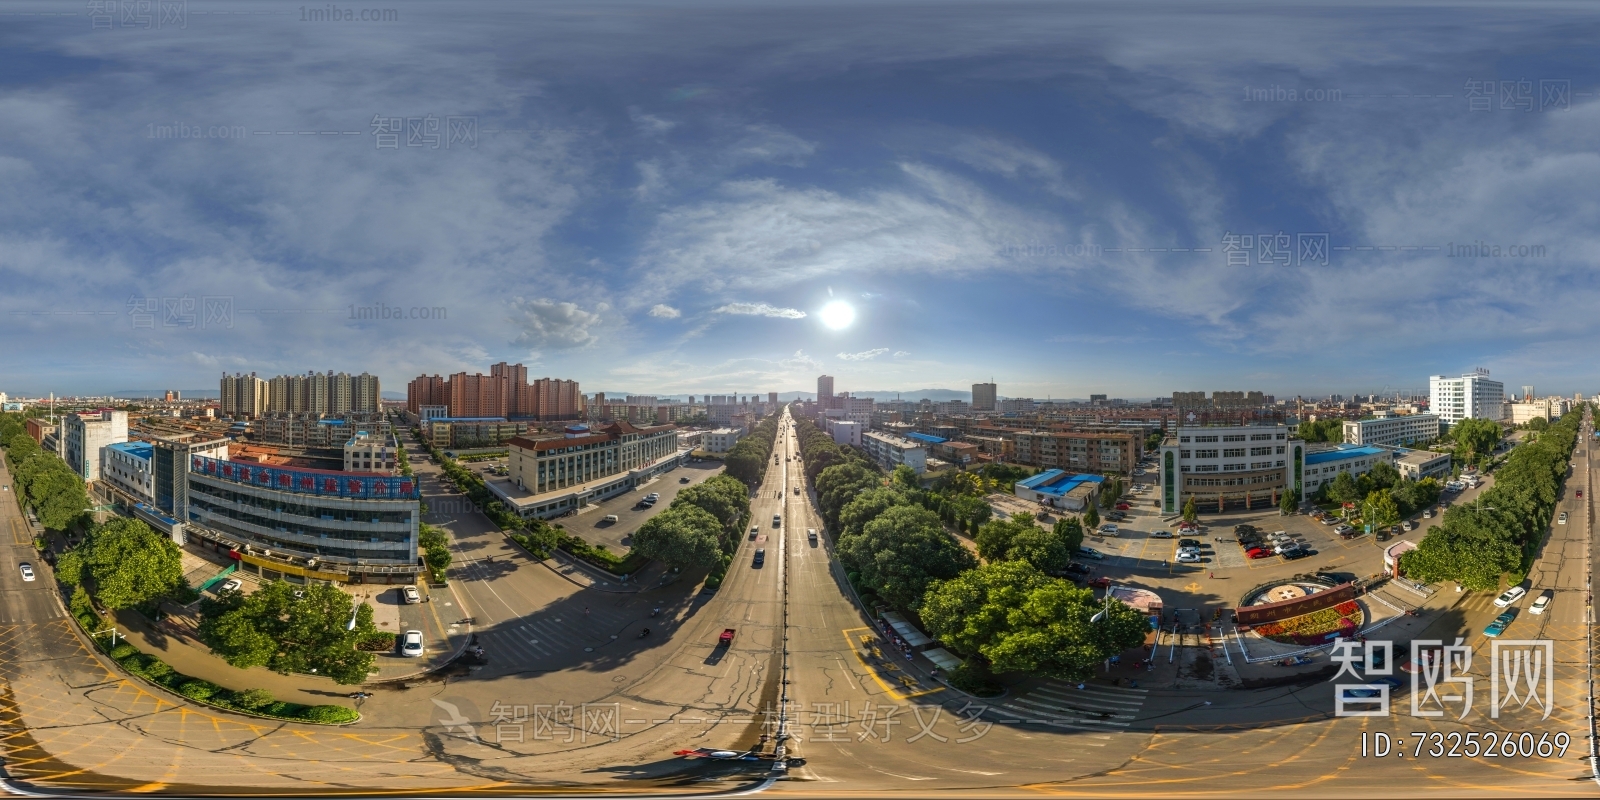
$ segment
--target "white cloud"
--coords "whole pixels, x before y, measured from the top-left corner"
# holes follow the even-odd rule
[[[594,312],[585,311],[573,303],[541,299],[525,299],[517,296],[511,303],[512,314],[510,321],[521,330],[513,343],[537,348],[568,349],[581,347],[594,343],[598,338],[589,330],[600,323],[602,313],[609,308],[606,304],[599,304]]]
[[[901,357],[907,357],[913,354],[908,351],[901,350],[894,352],[893,356],[898,358]]]
[[[822,370],[822,363],[807,355],[801,350],[797,350],[791,357],[778,361],[779,365],[782,369],[792,372],[798,371],[807,374],[813,374]]]
[[[716,309],[717,313],[760,316],[777,318],[800,319],[807,316],[806,312],[797,309],[776,307],[766,303],[731,303]]]
[[[869,350],[853,353],[838,353],[836,357],[842,360],[853,361],[862,361],[869,360],[890,352],[889,348],[877,348]]]
[[[630,107],[628,111],[630,118],[641,133],[648,135],[658,135],[666,133],[676,127],[677,123],[660,117],[643,112],[636,107]]]
[[[656,304],[648,312],[651,317],[666,319],[675,319],[681,317],[681,310],[665,304]]]

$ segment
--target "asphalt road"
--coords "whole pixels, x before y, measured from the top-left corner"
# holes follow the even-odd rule
[[[9,774],[57,786],[200,792],[248,788],[273,793],[476,789],[483,793],[570,784],[697,793],[747,784],[759,775],[734,765],[684,761],[671,755],[679,747],[748,747],[778,729],[779,655],[786,635],[790,661],[789,749],[809,762],[767,793],[923,797],[932,795],[1215,796],[1274,793],[1321,797],[1593,796],[1583,761],[1584,604],[1578,590],[1588,578],[1587,544],[1592,522],[1586,502],[1563,498],[1573,521],[1557,528],[1530,580],[1559,593],[1547,619],[1518,618],[1508,636],[1545,635],[1555,640],[1557,701],[1549,720],[1522,708],[1492,719],[1483,695],[1465,719],[1409,717],[1403,692],[1390,717],[1330,718],[1334,691],[1328,683],[1252,691],[1131,691],[1043,682],[1003,698],[983,702],[943,687],[890,651],[874,657],[871,622],[854,604],[827,541],[809,545],[803,530],[820,525],[796,463],[780,461],[757,492],[752,510],[765,538],[744,542],[723,587],[713,595],[694,593],[687,581],[637,595],[583,588],[515,551],[485,519],[468,509],[438,511],[453,533],[457,562],[452,571],[460,611],[491,655],[489,666],[374,690],[361,723],[343,730],[284,725],[189,706],[123,678],[86,650],[64,618],[47,579],[22,586],[14,563],[32,548],[11,542],[0,556],[0,737]],[[1567,731],[1574,740],[1565,758],[1412,757],[1412,732]],[[1471,636],[1490,615],[1488,593],[1470,596],[1433,624],[1442,634]],[[1362,736],[1383,732],[1403,741],[1402,756],[1362,756]],[[738,629],[731,649],[714,644],[724,626]],[[767,549],[766,564],[755,569],[748,558],[754,546]],[[10,527],[15,505],[0,502],[0,526]],[[1479,652],[1472,668],[1481,685],[1488,658]],[[778,452],[797,455],[786,428]],[[1585,457],[1573,482],[1591,483]]]

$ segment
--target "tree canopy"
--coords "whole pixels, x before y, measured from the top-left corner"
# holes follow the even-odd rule
[[[334,586],[322,584],[306,585],[303,597],[294,597],[295,587],[276,580],[247,595],[236,590],[201,600],[200,638],[219,656],[235,667],[265,666],[283,673],[314,671],[344,685],[358,684],[366,680],[373,661],[373,654],[359,650],[356,644],[379,633],[372,621],[372,607],[364,603],[356,607],[352,597]],[[355,630],[347,629],[354,610]]]
[[[179,549],[171,539],[138,520],[118,517],[95,527],[78,547],[64,554],[58,562],[57,574],[68,586],[92,581],[93,594],[101,606],[112,610],[138,606],[160,598],[172,596],[185,586]]]
[[[720,564],[723,555],[719,535],[724,527],[716,517],[697,505],[675,502],[668,509],[646,521],[632,536],[633,550],[643,556],[659,560],[670,566],[687,569],[699,567],[712,568]]]
[[[886,510],[864,526],[861,534],[841,538],[839,542],[839,558],[848,570],[856,573],[862,585],[871,589],[896,608],[913,611],[919,606],[927,586],[932,580],[952,578],[976,565],[976,559],[952,536],[946,532],[936,514],[918,506],[898,505]]]

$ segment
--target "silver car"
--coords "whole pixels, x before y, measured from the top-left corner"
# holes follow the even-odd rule
[[[406,657],[420,657],[424,654],[423,635],[420,630],[409,630],[404,633],[401,640],[401,654]]]

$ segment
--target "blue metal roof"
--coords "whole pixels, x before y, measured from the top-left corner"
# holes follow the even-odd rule
[[[151,459],[153,452],[153,446],[148,443],[139,441],[113,443],[107,447],[123,452],[129,455],[143,460],[147,460]]]
[[[927,434],[915,432],[905,434],[906,438],[923,442],[929,444],[937,444],[947,442],[947,439]]]
[[[437,417],[430,420],[432,422],[443,422],[447,423],[462,422],[507,422],[507,418],[501,417]]]
[[[1371,446],[1350,446],[1346,445],[1336,449],[1309,453],[1304,457],[1307,465],[1321,464],[1355,458],[1380,455],[1389,452],[1382,448]]]
[[[1058,469],[1052,469],[1017,482],[1016,486],[1030,491],[1057,496],[1062,496],[1086,483],[1101,483],[1106,479],[1102,476],[1087,474],[1071,474]]]

